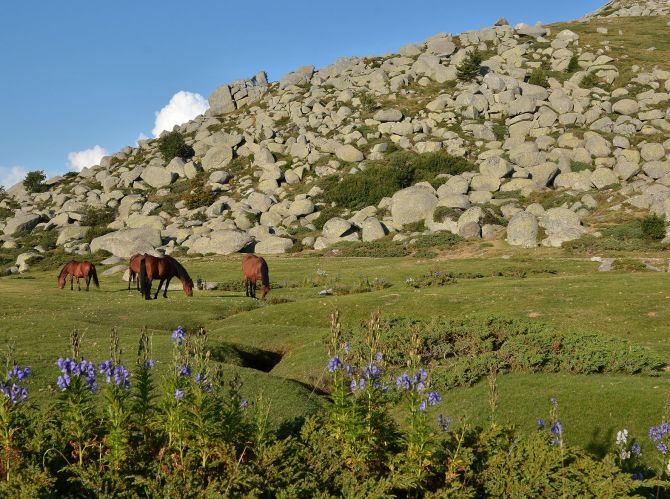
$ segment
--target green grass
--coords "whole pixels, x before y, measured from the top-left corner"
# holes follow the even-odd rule
[[[68,339],[73,327],[85,333],[83,355],[98,361],[107,356],[109,332],[113,326],[119,329],[124,360],[133,361],[141,328],[145,327],[153,334],[154,356],[162,373],[171,358],[170,332],[179,324],[187,328],[206,327],[213,350],[225,353],[213,358],[225,363],[225,373],[239,373],[244,382],[244,396],[253,397],[261,392],[270,400],[277,423],[309,414],[325,402],[319,391],[327,388],[326,357],[323,340],[328,334],[328,314],[339,308],[345,327],[357,325],[375,309],[385,315],[428,319],[435,316],[458,317],[489,315],[537,320],[563,331],[586,330],[625,338],[635,345],[648,347],[670,364],[670,345],[667,341],[670,316],[667,276],[652,272],[597,272],[597,264],[584,259],[564,258],[555,253],[550,260],[523,256],[449,259],[441,261],[408,257],[396,258],[350,258],[298,257],[268,258],[271,280],[279,286],[270,292],[271,303],[255,303],[238,291],[197,292],[189,299],[180,290],[170,291],[169,298],[146,302],[117,277],[101,278],[101,289],[84,292],[57,290],[54,269],[36,272],[22,278],[0,278],[0,295],[2,299],[0,341],[14,343],[17,360],[34,368],[33,393],[37,402],[50,398],[57,371],[54,362],[59,355],[69,355]],[[614,375],[522,374],[499,375],[500,404],[496,419],[530,429],[537,417],[547,416],[549,396],[559,399],[569,441],[598,450],[612,443],[611,432],[624,427],[641,437],[649,424],[660,420],[668,393],[669,376],[663,372],[659,377]],[[484,380],[473,387],[453,389],[443,394],[445,401],[440,411],[481,424],[488,416],[487,384]],[[192,276],[226,283],[240,278],[239,256],[224,258],[195,258],[182,260]],[[382,277],[391,285],[384,289],[340,296],[320,296],[318,271],[344,285],[353,286],[362,279]],[[405,284],[406,278],[437,269],[459,275],[454,285],[416,289]],[[244,353],[260,351],[281,354],[281,360],[268,374],[245,366]]]

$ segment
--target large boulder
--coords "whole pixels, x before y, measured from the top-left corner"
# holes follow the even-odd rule
[[[143,228],[126,229],[113,232],[93,239],[90,245],[91,252],[95,252],[99,250],[103,250],[120,257],[127,258],[135,254],[142,253],[151,253],[162,244],[160,230],[148,227],[141,227]]]
[[[374,120],[381,122],[397,122],[401,121],[403,117],[403,113],[399,110],[395,109],[383,109],[378,111],[377,111],[373,117]]]
[[[209,149],[202,160],[202,168],[206,171],[221,169],[226,167],[233,159],[233,149],[224,143],[218,143],[217,145]]]
[[[260,254],[280,254],[284,253],[293,246],[292,239],[275,236],[270,236],[257,243],[253,252]]]
[[[314,65],[306,65],[299,68],[294,71],[287,74],[281,79],[280,84],[280,89],[284,89],[290,86],[295,85],[303,85],[309,83],[314,73]]]
[[[289,214],[293,215],[298,217],[308,215],[315,211],[315,206],[313,202],[309,199],[299,199],[292,203],[289,209]]]
[[[210,233],[205,236],[198,239],[189,247],[188,254],[213,254],[226,255],[238,252],[248,245],[252,241],[252,237],[245,232],[236,230],[218,230]]]
[[[351,145],[348,144],[337,147],[335,153],[338,159],[345,162],[358,162],[363,161],[364,157],[363,153]]]
[[[351,222],[338,217],[334,217],[327,221],[324,225],[322,230],[322,234],[324,238],[331,239],[335,239],[341,237],[345,235],[351,230],[352,226]]]
[[[537,247],[538,223],[536,216],[526,211],[522,211],[513,216],[509,222],[507,228],[507,243],[513,246],[520,246],[526,248]]]
[[[29,232],[38,224],[42,221],[42,217],[40,215],[32,214],[18,214],[11,218],[7,219],[3,232],[7,235],[12,235],[24,232]]]
[[[167,186],[173,183],[178,176],[177,173],[173,172],[161,167],[153,166],[149,166],[143,170],[141,176],[142,180],[152,187],[159,188]]]
[[[412,186],[397,192],[393,196],[391,200],[391,212],[394,223],[401,225],[409,224],[423,220],[432,215],[432,213],[438,202],[438,199],[433,190],[427,187],[421,186]]]
[[[365,242],[374,241],[382,238],[386,235],[386,231],[384,226],[377,218],[373,217],[369,217],[364,220],[361,225],[362,235],[362,240]]]
[[[61,246],[68,242],[80,240],[85,238],[88,231],[90,227],[72,225],[74,226],[65,226],[59,233],[56,243],[57,246]]]
[[[542,242],[542,246],[559,247],[565,242],[577,239],[585,233],[585,228],[581,225],[581,221],[576,213],[566,208],[551,208],[544,213],[540,222],[540,226],[544,228],[547,236]]]

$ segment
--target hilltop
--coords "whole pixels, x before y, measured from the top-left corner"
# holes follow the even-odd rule
[[[667,219],[670,214],[670,82],[669,1],[628,2],[616,0],[578,21],[549,25],[509,25],[503,18],[494,26],[458,34],[440,33],[381,57],[347,57],[321,69],[307,64],[271,83],[263,71],[248,79],[222,85],[210,95],[208,112],[156,139],[150,139],[106,157],[96,166],[45,181],[28,192],[22,183],[9,189],[0,202],[0,225],[3,261],[27,270],[29,261],[52,249],[82,255],[101,250],[123,258],[137,252],[154,251],[172,254],[225,254],[252,250],[262,254],[329,249],[380,242],[411,252],[416,241],[437,233],[436,244],[449,244],[456,240],[497,240],[523,248],[572,246],[602,248],[617,227],[639,236],[643,248],[663,249],[664,222],[650,221],[657,225],[648,245],[638,233],[640,221],[651,213]]]

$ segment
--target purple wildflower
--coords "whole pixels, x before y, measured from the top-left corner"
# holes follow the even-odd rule
[[[243,399],[240,404],[241,409],[245,410],[248,407],[248,403],[246,399]]]
[[[641,454],[641,448],[639,444],[638,443],[634,443],[633,445],[632,443],[631,449],[630,449],[633,455],[638,456]]]
[[[668,450],[668,446],[664,443],[658,443],[656,446],[659,451],[663,454],[665,455],[666,454]]]
[[[438,425],[441,429],[443,432],[447,432],[452,421],[452,417],[445,417],[441,414],[437,416]]]
[[[426,408],[426,402],[427,401],[423,400],[420,405],[419,407],[419,411],[424,412]]]
[[[432,391],[428,393],[427,399],[428,405],[429,405],[433,406],[438,404],[441,400],[441,396],[438,392]]]
[[[149,360],[144,362],[144,368],[147,369],[153,368],[155,366],[155,362],[153,359],[149,359]]]
[[[410,378],[408,374],[404,373],[403,375],[399,376],[396,380],[397,387],[402,390],[404,389],[406,390],[410,390],[412,386]]]
[[[345,343],[343,348],[345,353],[345,354],[349,354],[350,350],[350,345],[347,341],[347,343]]]
[[[351,392],[355,392],[357,390],[358,386],[357,381],[354,379],[353,378],[350,384],[350,388]]]
[[[541,418],[537,420],[537,428],[541,430],[545,428],[545,422],[543,418]]]
[[[178,326],[178,328],[174,331],[173,332],[171,336],[173,342],[174,342],[178,345],[176,346],[181,346],[183,343],[185,335],[185,332],[182,326]]]
[[[187,377],[191,375],[191,367],[188,365],[184,365],[179,368],[179,375],[183,377]]]
[[[335,356],[329,360],[328,365],[327,367],[329,372],[333,373],[334,372],[342,366],[342,364],[339,358],[339,356]]]
[[[174,394],[174,398],[177,400],[182,400],[184,396],[184,392],[182,390],[176,389]]]
[[[376,356],[375,357],[376,362],[381,362],[383,359],[383,354],[381,352],[377,352]]]
[[[365,388],[366,384],[366,382],[364,378],[361,378],[359,381],[359,387],[362,391]]]

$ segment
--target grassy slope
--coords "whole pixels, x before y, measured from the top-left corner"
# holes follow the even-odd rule
[[[0,278],[3,306],[0,312],[0,340],[15,340],[17,358],[35,368],[37,388],[54,382],[56,356],[68,353],[68,335],[73,326],[86,331],[84,354],[98,361],[106,356],[109,331],[113,325],[119,328],[126,362],[133,358],[140,327],[147,326],[154,335],[155,357],[164,368],[170,357],[170,331],[177,325],[207,327],[212,344],[233,343],[284,353],[284,358],[270,374],[228,365],[225,372],[240,372],[245,382],[245,392],[250,398],[260,391],[271,401],[277,417],[290,419],[313,411],[321,402],[308,386],[324,383],[324,343],[330,311],[340,308],[344,323],[354,324],[377,308],[385,314],[424,317],[437,315],[493,314],[516,317],[532,316],[568,329],[588,329],[624,337],[655,350],[670,360],[670,349],[667,345],[668,301],[667,274],[647,273],[597,273],[595,264],[586,260],[516,257],[509,259],[492,257],[446,260],[442,262],[401,259],[270,258],[271,280],[286,287],[273,290],[270,296],[295,301],[246,310],[252,302],[235,292],[202,292],[189,299],[180,292],[171,292],[170,299],[145,303],[135,292],[128,292],[118,278],[103,278],[101,290],[82,293],[57,290],[51,273],[37,273],[30,279]],[[592,443],[624,426],[642,436],[647,426],[660,418],[668,393],[669,377],[530,375],[502,375],[499,380],[501,398],[498,419],[529,428],[548,411],[548,399],[553,396],[560,399],[570,441]],[[440,410],[472,422],[485,421],[489,413],[486,382],[448,393]],[[362,272],[370,279],[381,275],[393,286],[378,292],[332,297],[318,297],[319,288],[307,284],[317,278],[316,269],[325,270],[330,280],[337,275],[342,283],[354,283]],[[461,279],[453,286],[416,290],[405,285],[405,279],[435,268],[457,272],[477,272],[488,276],[499,271],[528,271],[528,278],[488,277],[480,279]],[[213,282],[239,278],[239,258],[202,258],[186,263],[193,277],[200,276]],[[49,397],[47,390],[36,396],[42,400]]]

